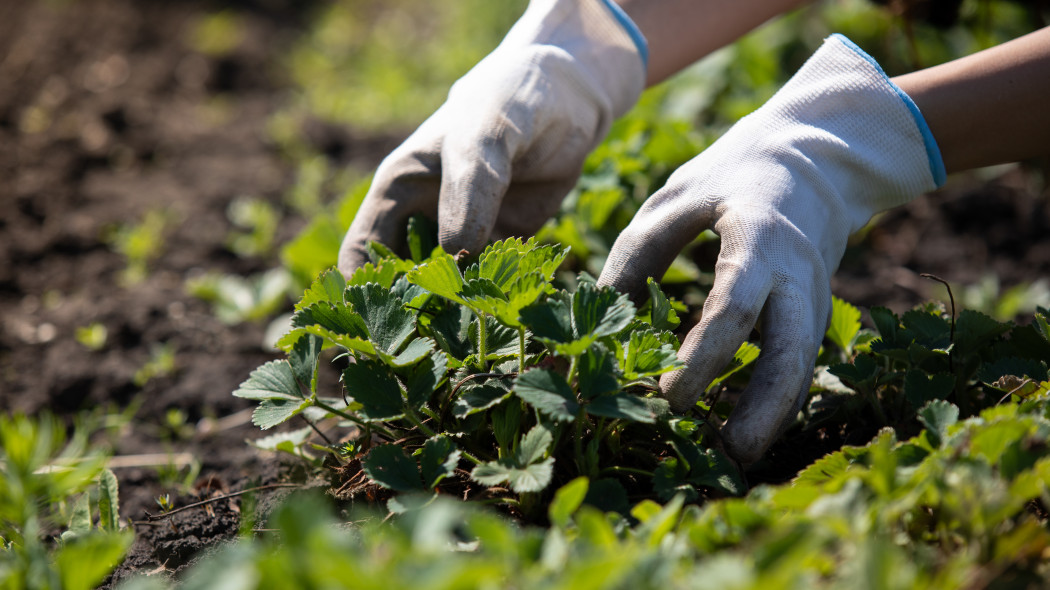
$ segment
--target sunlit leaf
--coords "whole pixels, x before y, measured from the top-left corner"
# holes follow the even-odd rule
[[[233,396],[255,400],[278,399],[286,400],[301,401],[302,395],[291,366],[287,360],[274,360],[266,363],[255,369],[243,383],[233,392]]]
[[[446,252],[437,253],[427,262],[418,266],[406,275],[409,281],[422,287],[435,294],[455,302],[466,305],[466,301],[462,298],[461,294],[465,286],[465,281],[453,257]]]
[[[832,317],[826,335],[835,345],[848,354],[852,351],[853,341],[861,327],[861,313],[859,309],[837,297],[832,296]]]

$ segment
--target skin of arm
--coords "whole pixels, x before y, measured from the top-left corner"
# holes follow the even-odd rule
[[[809,3],[807,0],[615,0],[638,27],[648,42],[649,60],[647,75],[647,86],[656,84],[712,52],[728,44],[777,15]]]
[[[1046,103],[1050,94],[1050,26],[992,48],[936,66],[897,77],[892,80],[912,98],[922,113],[939,147],[948,173],[1050,154],[1050,109]]]

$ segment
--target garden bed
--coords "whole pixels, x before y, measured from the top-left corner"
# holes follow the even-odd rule
[[[267,270],[275,259],[240,257],[230,252],[228,206],[237,197],[252,196],[280,208],[295,171],[267,136],[268,121],[285,99],[281,57],[306,16],[299,2],[243,2],[241,40],[230,52],[210,56],[193,47],[187,33],[216,8],[206,3],[86,0],[70,3],[6,3],[0,10],[0,199],[0,391],[0,405],[6,412],[50,412],[69,418],[84,410],[132,415],[125,425],[108,433],[115,454],[148,463],[153,453],[166,457],[158,464],[114,468],[120,484],[121,517],[136,531],[136,542],[117,576],[180,569],[203,547],[237,535],[238,500],[226,500],[149,523],[145,513],[158,511],[157,497],[173,493],[176,505],[289,478],[275,455],[254,450],[243,441],[260,436],[250,421],[251,402],[230,395],[255,367],[279,355],[266,347],[266,322],[220,323],[208,304],[188,294],[185,282],[208,271],[245,275]],[[943,287],[918,276],[929,272],[956,284],[976,284],[992,274],[1006,287],[1046,276],[1050,268],[1050,209],[1036,173],[1015,167],[992,177],[956,177],[939,193],[887,214],[845,258],[832,286],[836,295],[863,308],[882,304],[900,313],[930,297],[945,299]],[[128,259],[113,247],[114,228],[142,222],[152,210],[165,212],[157,226],[161,245],[140,282],[128,279]],[[781,470],[763,472],[767,479],[784,478],[842,444],[865,444],[874,432],[844,432],[818,440],[787,440],[771,449]],[[373,167],[399,137],[362,137],[327,127],[317,138],[340,166]],[[93,324],[105,328],[105,341],[93,351],[76,332]],[[304,222],[290,214],[277,232],[277,242],[293,237]]]

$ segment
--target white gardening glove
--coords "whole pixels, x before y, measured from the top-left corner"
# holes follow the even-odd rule
[[[645,84],[646,43],[639,30],[612,0],[534,0],[498,47],[451,87],[447,101],[380,165],[370,189],[343,242],[338,267],[347,274],[368,261],[366,245],[373,240],[395,248],[403,243],[407,219],[416,212],[438,218],[440,243],[446,251],[479,253],[490,237],[534,234],[553,213],[578,180],[585,157],[605,136],[612,121],[633,107]]]
[[[831,315],[830,275],[837,269],[851,233],[861,228],[875,213],[902,204],[942,184],[945,173],[939,150],[913,101],[888,79],[877,63],[844,36],[832,35],[785,86],[761,108],[738,122],[712,146],[676,171],[661,190],[651,196],[615,243],[598,283],[637,295],[644,290],[646,277],[661,277],[675,256],[702,231],[711,228],[722,237],[714,284],[704,306],[701,321],[686,337],[678,356],[687,366],[660,379],[661,391],[677,412],[690,409],[760,320],[762,353],[750,382],[722,430],[726,451],[744,464],[756,461],[796,416],[806,399],[818,350]]]

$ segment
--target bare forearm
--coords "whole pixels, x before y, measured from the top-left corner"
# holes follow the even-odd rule
[[[916,102],[939,146],[947,171],[952,172],[1050,154],[1050,26],[990,49],[934,67],[897,77],[893,80]]]
[[[616,0],[641,30],[649,45],[648,85],[656,84],[710,53],[726,45],[775,16],[794,8],[807,4],[810,0]]]

